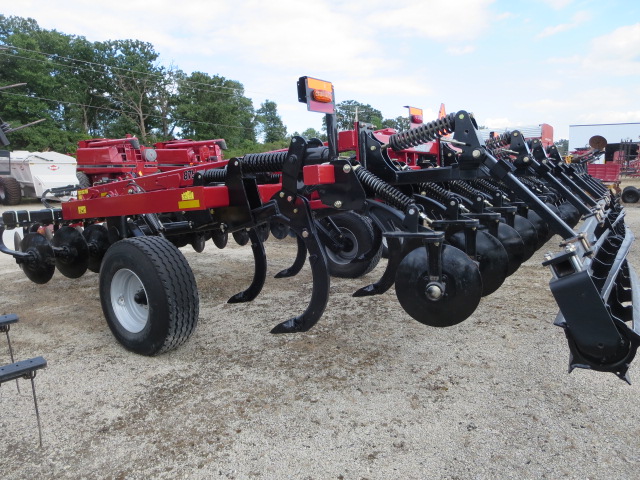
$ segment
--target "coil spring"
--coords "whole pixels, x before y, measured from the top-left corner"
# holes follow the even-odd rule
[[[484,179],[475,179],[473,182],[474,186],[485,193],[492,195],[496,192],[500,192],[501,196],[505,193],[501,191],[501,189],[489,182]]]
[[[443,202],[449,201],[453,197],[451,193],[439,184],[433,183],[422,183],[418,185],[419,191],[424,191],[427,195],[436,200]]]
[[[395,134],[389,137],[389,143],[393,149],[397,151],[417,146],[453,132],[455,125],[455,114],[452,113],[444,117],[422,125],[416,128]]]
[[[281,152],[272,152],[253,154],[248,154],[243,157],[242,162],[243,171],[247,173],[272,172],[278,172],[282,171],[288,152],[285,151]]]
[[[404,211],[409,207],[415,205],[412,199],[408,196],[404,194],[394,187],[361,166],[354,169],[356,176],[359,180],[370,192],[379,197],[392,206],[393,206]]]
[[[450,189],[456,192],[463,195],[468,195],[473,197],[477,197],[481,192],[480,192],[467,183],[459,180],[456,180],[449,182]]]
[[[539,194],[545,193],[546,189],[543,184],[539,183],[537,180],[530,177],[518,177],[519,180],[532,191]]]
[[[207,170],[202,174],[204,181],[208,183],[213,182],[223,182],[226,180],[226,176],[227,172],[226,167],[222,168],[214,169]]]
[[[281,172],[288,152],[266,152],[268,153],[251,154],[245,155],[242,159],[242,169],[244,173],[260,173]],[[221,182],[225,181],[227,172],[226,167],[219,169],[211,169],[204,172],[203,175],[205,182]],[[276,183],[280,180],[275,177],[267,176],[263,183]]]
[[[485,141],[485,146],[492,151],[496,149],[503,148],[507,146],[511,143],[511,132],[506,132],[496,137],[490,138]]]

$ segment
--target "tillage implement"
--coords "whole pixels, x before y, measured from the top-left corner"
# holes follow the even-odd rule
[[[274,326],[271,333],[306,332],[318,322],[328,304],[330,276],[357,278],[372,271],[383,254],[388,258],[379,280],[356,291],[353,296],[364,297],[384,293],[393,286],[401,308],[424,325],[444,327],[460,323],[472,315],[482,298],[492,293],[555,234],[562,238],[561,251],[545,255],[553,276],[549,286],[561,310],[555,322],[564,329],[570,347],[570,369],[578,367],[614,373],[625,380],[640,341],[634,322],[637,290],[635,273],[626,258],[634,237],[624,223],[624,211],[617,197],[598,181],[562,161],[554,147],[547,151],[538,143],[525,141],[517,130],[484,143],[472,114],[463,110],[401,132],[391,130],[375,131],[371,125],[356,121],[353,131],[337,132],[333,84],[303,76],[298,81],[298,98],[312,111],[325,113],[328,142],[294,136],[287,150],[209,161],[123,179],[105,179],[77,191],[78,199],[62,203],[61,208],[4,212],[0,230],[22,228],[23,237],[16,233],[14,250],[0,243],[0,251],[12,256],[34,283],[47,283],[56,271],[76,279],[88,270],[98,273],[101,303],[108,325],[119,342],[132,351],[146,355],[159,354],[183,344],[194,331],[200,311],[195,277],[179,248],[189,244],[200,253],[209,239],[219,248],[225,248],[230,234],[239,245],[250,244],[254,267],[250,286],[228,299],[234,303],[255,300],[266,280],[267,262],[263,243],[270,234],[280,239],[292,234],[297,240],[297,251],[290,267],[275,276],[296,276],[308,259],[314,285],[305,311]],[[165,146],[167,161],[171,163],[171,150]]]

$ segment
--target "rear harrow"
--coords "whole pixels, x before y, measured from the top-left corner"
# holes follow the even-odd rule
[[[544,265],[549,266],[553,276],[549,286],[561,310],[555,324],[564,328],[571,352],[569,369],[586,368],[613,373],[628,381],[627,370],[636,353],[639,338],[634,316],[634,307],[638,289],[634,271],[626,259],[634,235],[624,224],[624,211],[619,202],[600,182],[562,162],[554,148],[546,153],[537,142],[527,145],[516,131],[487,147],[478,135],[475,120],[466,112],[462,111],[406,132],[389,135],[386,141],[378,139],[369,126],[360,125],[357,134],[357,159],[366,168],[399,189],[408,186],[415,192],[428,185],[439,184],[438,195],[443,200],[457,199],[466,209],[448,209],[441,204],[441,213],[450,212],[449,217],[471,217],[484,206],[490,212],[495,205],[494,199],[536,215],[529,218],[536,229],[547,226],[549,234],[559,234],[563,239],[561,253],[546,255]],[[396,159],[402,149],[414,147],[421,142],[430,142],[450,133],[453,138],[447,141],[456,149],[449,147],[447,160],[438,168],[404,168],[392,160],[389,153],[392,149]],[[484,192],[468,187],[478,184],[484,188]],[[436,192],[438,188],[432,186],[421,191]],[[572,228],[581,220],[581,226],[577,231]],[[495,195],[490,200],[480,193]],[[449,194],[441,192],[445,185]]]

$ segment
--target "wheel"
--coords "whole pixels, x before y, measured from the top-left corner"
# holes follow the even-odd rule
[[[143,355],[155,355],[174,349],[186,341],[196,328],[199,311],[199,300],[194,276],[183,254],[169,241],[161,237],[148,236],[124,239],[112,245],[104,256],[100,270],[99,288],[102,308],[109,327],[116,338],[125,348]]]
[[[76,176],[78,180],[79,187],[83,189],[86,188],[91,187],[92,185],[91,181],[85,172],[77,171]]]
[[[621,197],[623,202],[628,203],[637,203],[640,199],[640,191],[635,187],[631,186],[627,186],[623,191]]]
[[[4,205],[16,205],[20,204],[22,197],[22,193],[21,188],[19,182],[15,178],[11,177],[2,177],[0,180],[0,199]]]
[[[373,247],[375,238],[372,224],[369,219],[354,212],[345,212],[331,217],[331,220],[339,230],[340,240],[345,247],[336,253],[329,248],[325,248],[327,256],[330,275],[341,278],[357,278],[372,271],[378,263],[382,255],[382,243],[371,260],[361,261],[354,261],[359,257],[368,253]],[[330,228],[330,233],[338,235],[334,228]],[[325,226],[329,226],[329,219],[324,219]]]

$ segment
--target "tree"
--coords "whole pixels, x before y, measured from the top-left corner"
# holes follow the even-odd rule
[[[327,140],[327,136],[314,128],[308,128],[302,132],[301,136],[307,139],[316,138],[321,139],[319,140],[325,141]]]
[[[4,44],[0,53],[0,85],[9,85],[17,83],[27,83],[19,88],[2,91],[0,98],[0,118],[15,127],[40,119],[47,120],[37,125],[17,132],[11,135],[11,144],[13,149],[38,150],[54,149],[62,152],[72,149],[83,134],[77,119],[77,100],[73,94],[74,75],[65,63],[66,54],[75,45],[83,44],[87,41],[82,37],[68,36],[55,31],[42,30],[34,20],[0,15],[0,42]],[[57,56],[48,52],[59,52]]]
[[[382,122],[382,128],[392,128],[398,131],[404,131],[410,129],[410,122],[408,117],[399,116],[394,119],[384,119]]]
[[[122,115],[129,117],[135,123],[137,132],[128,132],[138,134],[144,143],[151,129],[160,125],[156,100],[162,93],[165,86],[164,77],[165,70],[156,64],[159,55],[150,43],[133,40],[115,40],[97,44],[103,56],[103,62],[107,67],[108,77],[110,81],[107,92],[111,99],[114,108],[120,110]]]
[[[561,139],[553,143],[558,149],[558,151],[562,157],[566,156],[568,153],[568,147],[569,143],[568,139]]]
[[[336,112],[337,126],[339,131],[344,130],[352,130],[357,117],[359,121],[373,124],[374,128],[378,129],[382,127],[382,120],[383,116],[381,112],[368,104],[364,104],[354,100],[346,100],[336,104]],[[323,117],[323,126],[326,131],[326,121]]]
[[[277,112],[277,105],[275,102],[268,100],[261,104],[261,108],[256,111],[256,123],[259,131],[264,137],[264,143],[278,142],[284,140],[287,134],[287,130]]]
[[[195,72],[188,76],[183,75],[177,79],[177,89],[174,114],[176,125],[182,130],[181,135],[185,138],[191,138],[197,140],[203,140],[215,138],[224,138],[230,147],[236,147],[246,141],[255,142],[255,132],[254,109],[251,100],[244,96],[244,88],[241,83],[218,75],[211,76],[202,72]]]

